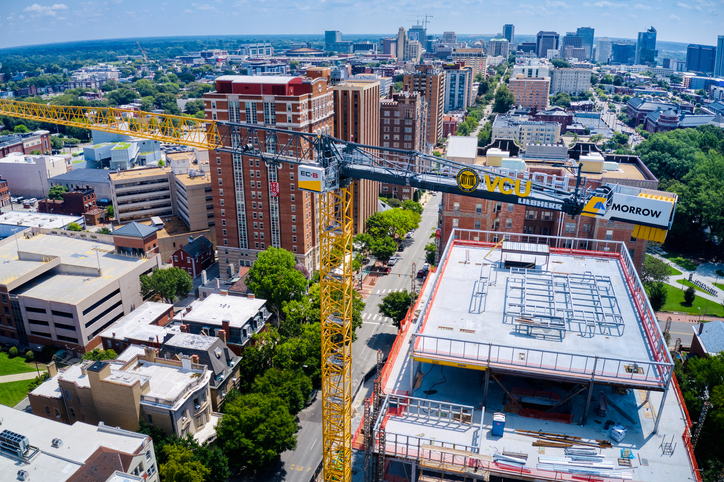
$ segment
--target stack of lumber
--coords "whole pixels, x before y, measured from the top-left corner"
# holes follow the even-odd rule
[[[581,437],[536,431],[516,430],[516,433],[526,436],[537,438],[537,440],[531,445],[536,446],[567,448],[577,445],[591,447],[610,448],[613,446],[609,440],[602,440],[584,441]]]
[[[561,457],[539,456],[538,460],[537,469],[551,471],[602,477],[629,480],[633,479],[632,473],[615,470],[614,464],[605,460],[605,458],[599,458],[596,460],[577,460],[571,457]]]

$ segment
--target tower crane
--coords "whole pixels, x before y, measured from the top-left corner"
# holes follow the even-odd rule
[[[366,179],[558,211],[572,216],[581,215],[634,224],[634,237],[662,242],[673,220],[677,198],[677,194],[614,184],[596,184],[582,177],[580,164],[572,163],[568,167],[579,170],[575,180],[541,179],[528,172],[511,172],[482,165],[468,165],[414,151],[363,145],[339,140],[327,135],[284,130],[266,126],[141,112],[111,108],[44,105],[0,99],[0,114],[37,121],[91,129],[259,158],[271,167],[287,163],[298,166],[298,188],[318,194],[319,215],[322,363],[323,430],[323,471],[326,482],[347,482],[351,480],[352,306],[355,282],[352,268],[353,206],[353,179]]]

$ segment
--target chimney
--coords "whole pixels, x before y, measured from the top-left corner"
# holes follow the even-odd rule
[[[87,376],[87,365],[84,363],[82,363],[81,366],[81,372],[83,376]]]
[[[703,331],[704,326],[704,322],[700,322],[699,327],[698,334],[701,335]]]
[[[394,87],[392,84],[389,88],[389,94],[388,98],[391,99],[393,99]]]
[[[230,333],[230,320],[222,320],[222,328],[226,335]]]
[[[181,324],[180,327],[180,329],[182,333],[186,333],[187,331],[187,325],[183,324]]]
[[[199,362],[199,356],[195,354],[191,356],[191,360],[193,364],[198,364]]]
[[[52,361],[46,366],[49,377],[54,377],[57,373],[57,367],[54,361]]]
[[[192,368],[191,364],[192,362],[191,357],[183,355],[181,357],[182,364],[182,368],[187,370],[191,370]]]
[[[255,299],[255,294],[251,293],[248,293],[247,296],[250,299]]]
[[[201,276],[202,278],[202,286],[206,285],[208,282],[208,280],[206,270],[202,270]]]
[[[216,278],[215,280],[216,290],[219,290],[220,288],[220,282],[219,278]]]
[[[218,330],[217,333],[218,338],[221,339],[222,342],[226,343],[226,331],[222,329],[223,330]]]
[[[152,347],[145,347],[144,350],[145,356],[145,360],[149,362],[154,362],[156,357],[156,349]]]

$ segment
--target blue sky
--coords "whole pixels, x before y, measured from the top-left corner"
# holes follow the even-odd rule
[[[636,33],[653,25],[657,30],[659,40],[716,45],[717,35],[724,35],[724,0],[529,0],[187,0],[59,0],[41,3],[31,0],[1,0],[0,5],[0,48],[23,45],[108,38],[224,34],[321,34],[328,29],[350,34],[392,34],[401,26],[410,27],[418,15],[433,15],[428,31],[439,34],[448,30],[466,34],[490,34],[499,32],[504,23],[514,23],[517,33],[533,34],[540,30],[555,30],[562,34],[579,26],[592,26],[597,36],[636,38]]]

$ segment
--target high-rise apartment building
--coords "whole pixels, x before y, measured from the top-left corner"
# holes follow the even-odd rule
[[[443,119],[445,100],[445,73],[441,70],[432,65],[426,64],[420,64],[415,67],[415,71],[404,75],[403,80],[403,90],[407,92],[418,92],[424,97],[427,103],[429,112],[428,117],[427,142],[428,146],[434,146],[442,136],[443,126]]]
[[[506,38],[498,39],[491,39],[488,44],[488,54],[492,57],[501,56],[505,59],[509,58],[508,57],[509,49],[509,42]]]
[[[720,35],[718,38],[716,51],[715,56],[715,62],[714,77],[724,77],[724,35]]]
[[[380,131],[381,146],[386,147],[427,152],[427,127],[429,111],[425,98],[419,92],[404,92],[393,94],[391,98],[380,100]],[[380,183],[380,194],[392,196],[401,200],[412,199],[414,188],[407,186],[400,186],[387,183]]]
[[[586,51],[586,59],[593,59],[592,54],[594,38],[594,29],[590,27],[579,27],[576,34],[582,37],[582,45]]]
[[[555,32],[549,31],[539,31],[537,35],[536,46],[536,53],[538,57],[545,58],[547,57],[547,52],[550,48],[554,50],[559,48],[559,34]]]
[[[337,85],[333,89],[335,119],[333,134],[335,138],[367,145],[380,146],[380,82],[375,80],[349,80]],[[366,220],[377,211],[377,201],[379,189],[378,182],[369,180],[354,180],[354,223],[355,235],[365,231]]]
[[[487,68],[487,57],[483,48],[457,48],[451,53],[452,63],[464,63],[465,66],[473,68],[473,78],[475,78],[479,72],[480,73],[485,76]]]
[[[514,30],[515,28],[513,24],[505,24],[503,27],[503,33],[502,31],[503,38],[505,38],[509,43],[513,43],[514,41]]]
[[[597,42],[595,61],[602,63],[608,63],[611,58],[612,44],[611,40],[605,36],[604,38],[600,38]]]
[[[553,95],[563,92],[573,95],[578,95],[590,89],[591,83],[591,70],[579,68],[567,68],[565,69],[554,69],[551,73],[551,79],[550,94]]]
[[[397,57],[398,61],[406,61],[419,62],[422,52],[422,46],[425,41],[425,39],[421,42],[415,38],[410,37],[404,27],[400,27],[398,31],[397,42]],[[417,37],[421,32],[417,31],[416,34]]]
[[[466,67],[461,63],[443,65],[443,69],[445,73],[445,89],[444,112],[448,112],[458,110],[463,110],[467,107],[472,106],[474,99],[472,90],[473,78],[472,68]]]
[[[311,272],[318,266],[318,256],[316,225],[316,201],[311,193],[297,189],[297,169],[295,165],[268,166],[257,156],[246,154],[210,153],[210,160],[220,273],[225,274],[229,265],[250,266],[258,254],[269,246],[280,247],[293,252],[299,261]],[[206,118],[254,124],[301,132],[331,134],[333,130],[334,106],[332,90],[325,75],[313,78],[270,76],[247,76],[229,75],[216,78],[216,90],[204,95]],[[238,136],[223,132],[221,141],[224,145],[238,146],[246,133],[246,129],[240,129]],[[279,133],[274,141],[264,142],[265,146],[254,146],[273,151],[288,141],[288,136]]]
[[[611,64],[633,65],[636,59],[637,46],[634,42],[628,41],[616,41],[612,43],[611,52]]]
[[[515,99],[515,105],[530,109],[534,112],[545,110],[548,104],[548,96],[550,88],[550,78],[526,78],[522,76],[518,76],[509,80],[509,88]]]
[[[422,25],[416,22],[416,25],[412,27],[408,30],[408,37],[410,41],[418,41],[423,47],[426,45],[427,37],[426,28]]]
[[[657,56],[656,44],[657,30],[653,27],[651,27],[643,32],[638,32],[638,41],[636,46],[635,65],[655,65],[655,60]]]
[[[567,47],[582,48],[583,46],[583,38],[579,35],[574,32],[567,32],[565,36],[561,40],[560,50],[565,51]]]
[[[715,46],[710,46],[694,44],[690,44],[687,48],[686,65],[686,70],[690,72],[713,73],[715,66],[716,52],[717,50]]]

